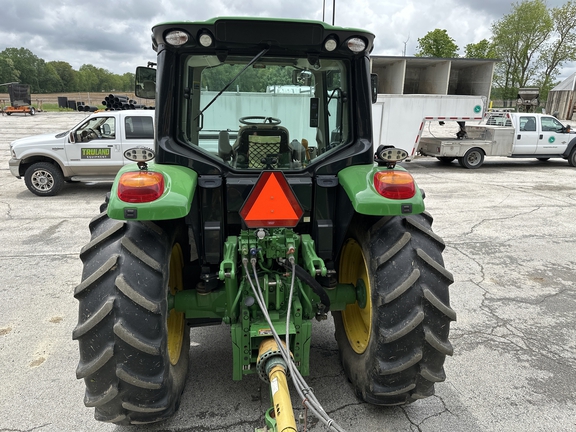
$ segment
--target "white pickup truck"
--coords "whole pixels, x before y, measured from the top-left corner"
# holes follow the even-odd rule
[[[97,112],[84,119],[70,130],[56,134],[44,134],[15,140],[10,144],[11,158],[9,162],[10,172],[17,178],[24,178],[26,185],[31,192],[39,196],[50,196],[58,193],[65,181],[100,182],[113,180],[116,174],[124,164],[132,162],[124,158],[124,151],[133,147],[144,146],[152,148],[154,144],[154,110],[126,110],[124,111],[107,111]]]
[[[484,161],[484,156],[502,156],[514,158],[535,158],[543,161],[553,158],[562,158],[567,160],[570,166],[576,166],[576,134],[570,130],[570,125],[565,126],[554,117],[549,115],[530,113],[489,113],[484,124],[476,126],[467,125],[458,132],[458,136],[453,138],[429,137],[421,137],[417,150],[420,155],[437,157],[440,161],[450,163],[457,158],[460,165],[466,168],[474,169],[480,167]]]

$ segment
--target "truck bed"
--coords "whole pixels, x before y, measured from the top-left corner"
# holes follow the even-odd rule
[[[459,139],[451,137],[424,137],[420,139],[418,150],[419,153],[426,156],[441,157],[463,157],[467,151],[473,148],[481,148],[487,156],[511,156],[514,142],[514,128],[510,127],[497,127],[485,125],[487,126],[466,126],[468,137],[464,139]]]

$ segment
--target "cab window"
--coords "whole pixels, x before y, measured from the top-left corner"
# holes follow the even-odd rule
[[[351,140],[349,92],[346,76],[347,62],[340,60],[320,59],[313,66],[307,58],[262,57],[251,65],[251,57],[229,57],[223,60],[215,56],[189,56],[184,63],[183,86],[180,113],[179,141],[185,145],[196,147],[219,161],[239,170],[266,169],[299,170],[320,159],[337,147],[344,145]]]
[[[125,121],[126,139],[154,139],[154,129],[152,117],[146,116],[126,116]]]
[[[564,128],[563,126],[556,118],[552,117],[541,117],[541,123],[542,131],[554,132],[558,132],[558,133],[562,132]]]
[[[525,116],[519,118],[520,126],[520,131],[531,132],[537,131],[536,130],[536,121],[534,116]]]
[[[75,142],[88,142],[97,139],[115,139],[115,117],[94,117],[89,119],[74,131]]]

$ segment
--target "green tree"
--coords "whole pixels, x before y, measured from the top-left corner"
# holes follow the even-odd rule
[[[97,68],[92,65],[88,64],[84,64],[79,68],[78,75],[78,90],[81,91],[91,92],[100,91],[99,86],[99,81]]]
[[[133,92],[135,87],[135,74],[133,73],[125,73],[120,77],[122,82],[121,87],[122,91]]]
[[[71,92],[78,90],[77,77],[78,72],[74,70],[70,64],[66,62],[62,61],[53,61],[46,64],[53,67],[62,82],[62,87],[61,91]]]
[[[544,0],[524,0],[523,2],[513,4],[511,13],[492,25],[493,39],[497,57],[502,60],[496,66],[494,81],[500,87],[503,99],[515,99],[518,88],[535,85],[535,79],[538,74],[538,63],[539,55],[553,31],[553,20]]]
[[[39,80],[39,93],[52,93],[62,91],[64,87],[62,81],[59,76],[55,69],[52,65],[46,63],[42,60],[37,67]]]
[[[567,62],[576,60],[576,2],[570,0],[562,6],[551,10],[551,16],[554,24],[553,37],[544,43],[540,52],[538,63],[540,70],[537,82],[540,89],[540,94],[542,99],[546,99],[549,91],[555,84],[556,79],[559,75],[561,66]]]
[[[6,83],[17,82],[19,81],[19,71],[15,67],[13,61],[7,56],[0,52],[0,84]],[[6,88],[2,88],[0,91],[6,92]]]
[[[484,39],[477,43],[466,44],[465,49],[465,57],[468,58],[480,59],[487,58],[492,59],[496,58],[496,53],[494,45],[486,39]]]
[[[23,84],[27,84],[31,86],[31,93],[39,93],[41,90],[39,83],[38,69],[40,68],[40,64],[41,60],[29,50],[24,48],[7,48],[1,53],[12,61],[15,69],[19,72],[19,82]]]
[[[415,55],[417,57],[426,57],[449,58],[458,57],[458,51],[459,47],[455,43],[454,39],[449,36],[446,30],[442,29],[436,29],[429,32],[422,38],[418,38],[418,42],[417,51]]]

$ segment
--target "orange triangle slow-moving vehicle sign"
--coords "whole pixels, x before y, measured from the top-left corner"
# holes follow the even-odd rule
[[[255,186],[240,210],[240,215],[248,228],[281,227],[295,227],[298,223],[303,214],[303,210],[282,172],[278,171],[265,171],[260,176]]]

